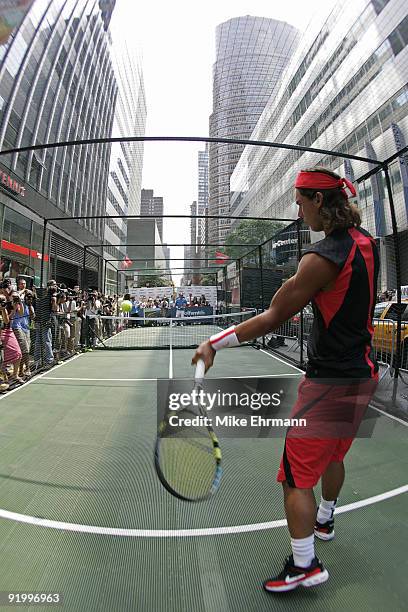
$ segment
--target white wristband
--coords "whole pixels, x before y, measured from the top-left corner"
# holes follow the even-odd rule
[[[236,335],[235,330],[235,325],[225,330],[224,330],[210,337],[210,341],[212,348],[216,351],[225,348],[229,348],[239,346],[240,343]]]

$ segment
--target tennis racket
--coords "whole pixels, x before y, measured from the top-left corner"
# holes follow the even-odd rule
[[[199,424],[195,426],[174,426],[170,424],[171,417],[177,416],[179,422],[196,417],[208,417],[206,407],[199,398],[197,405],[192,405],[176,411],[168,409],[159,427],[155,449],[155,466],[158,477],[165,489],[174,496],[185,501],[199,501],[209,498],[218,490],[222,476],[221,457],[221,452],[217,438],[210,424]],[[194,388],[198,393],[202,390],[205,370],[205,363],[201,359],[196,365]]]

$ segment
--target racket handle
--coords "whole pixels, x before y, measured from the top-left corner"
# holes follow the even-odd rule
[[[197,363],[196,365],[195,376],[195,380],[198,381],[203,380],[205,373],[205,365],[204,361],[200,359]]]

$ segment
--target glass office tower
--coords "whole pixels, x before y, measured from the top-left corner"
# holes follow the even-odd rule
[[[277,20],[260,17],[244,16],[231,19],[216,27],[216,59],[213,70],[213,111],[210,119],[209,136],[242,139],[249,137],[266,105],[298,43],[298,32],[293,26]],[[211,143],[209,147],[209,196],[208,211],[210,215],[229,215],[229,179],[243,150],[243,145]],[[209,243],[220,243],[225,239],[230,227],[229,218],[209,221],[208,228]]]
[[[250,138],[337,151],[370,158],[385,159],[404,147],[408,136],[408,4],[400,0],[349,0],[336,3],[332,10],[309,28],[290,64],[277,94],[271,97]],[[293,185],[297,170],[319,164],[329,167],[352,180],[368,170],[368,165],[329,156],[284,150],[247,147],[244,152],[231,178],[231,209],[235,215],[246,214],[260,216],[297,217]],[[382,257],[381,287],[391,286],[386,262],[392,258],[391,223],[383,181],[378,175],[358,185],[358,202],[365,227],[379,240]],[[401,240],[408,241],[408,174],[406,170],[408,159],[405,155],[391,166],[391,175]],[[408,284],[408,260],[403,265],[403,284]]]
[[[115,2],[89,0],[36,0],[19,27],[0,48],[0,146],[1,150],[39,144],[88,138],[111,136],[117,90],[117,86],[110,55],[108,26]],[[78,270],[82,263],[82,250],[79,243],[87,244],[104,237],[104,221],[94,219],[55,225],[46,242],[50,252],[41,254],[41,218],[105,214],[107,179],[109,171],[110,145],[101,145],[69,147],[24,152],[0,157],[0,169],[4,178],[0,182],[1,202],[3,206],[2,223],[2,257],[15,262],[14,269],[26,268],[37,276],[40,258],[44,255],[51,263],[50,273],[64,281],[78,280]],[[89,253],[89,269],[97,269],[95,257]],[[9,185],[20,185],[18,191]],[[18,234],[20,242],[12,240]]]

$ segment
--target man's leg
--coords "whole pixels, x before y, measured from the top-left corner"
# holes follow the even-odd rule
[[[53,337],[52,334],[52,330],[48,327],[43,329],[43,334],[44,338],[45,354],[47,364],[49,364],[53,363],[54,359],[53,349],[52,344]]]
[[[323,540],[330,540],[334,538],[334,513],[338,497],[344,481],[345,476],[344,461],[331,461],[322,476],[322,491],[321,500],[318,509],[315,528],[315,535]]]
[[[342,460],[341,462],[331,462],[326,469],[322,477],[322,495],[325,500],[336,500],[339,495],[341,489],[344,482],[345,474],[344,464]]]
[[[316,504],[312,488],[301,488],[291,487],[287,482],[283,481],[284,502],[289,531],[291,536],[292,556],[287,559],[282,572],[264,583],[265,590],[272,592],[282,592],[292,590],[300,585],[308,587],[324,583],[328,578],[328,573],[315,555],[314,546],[314,527],[316,515]]]
[[[291,487],[285,480],[283,483],[285,513],[291,538],[291,542],[294,564],[295,566],[305,568],[309,567],[315,558],[314,541],[314,528],[316,517],[316,504],[314,494],[312,489]]]
[[[290,487],[285,480],[282,484],[283,486],[285,511],[288,523],[288,527],[291,537],[295,539],[310,537],[313,533],[316,516],[316,503],[313,491],[312,489],[302,489]]]

